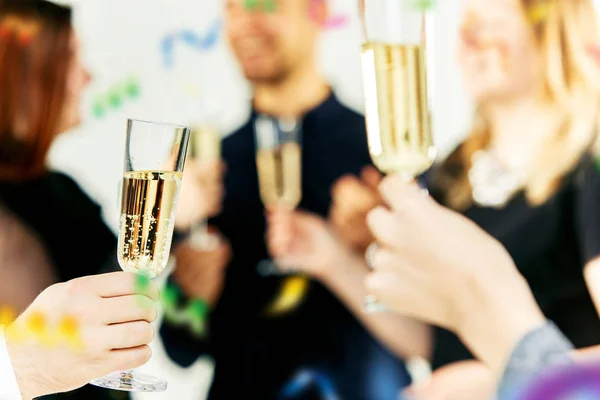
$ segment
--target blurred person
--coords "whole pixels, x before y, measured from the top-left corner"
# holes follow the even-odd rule
[[[132,369],[147,363],[152,353],[148,344],[153,340],[154,332],[151,324],[157,316],[158,287],[152,282],[142,292],[136,289],[136,275],[125,271],[107,274],[78,278],[65,283],[55,284],[45,289],[16,321],[6,327],[0,326],[0,398],[4,400],[28,400],[49,394],[70,391],[84,385],[91,380],[115,371]],[[78,336],[82,344],[81,350],[69,346],[53,347],[20,338],[17,330],[34,315],[42,312],[47,321],[55,322],[67,316],[77,322]]]
[[[54,283],[119,268],[116,262],[116,238],[102,220],[100,207],[68,176],[48,169],[46,161],[48,151],[56,136],[79,125],[81,120],[80,109],[82,93],[91,77],[80,61],[80,46],[71,24],[71,9],[41,0],[4,0],[0,7],[0,281],[0,306],[11,306],[17,314],[22,312],[43,289]],[[202,219],[221,201],[218,189],[218,167],[200,167],[189,163],[180,195],[181,201],[176,223],[177,229],[181,230]],[[71,396],[105,398],[110,395],[109,391],[88,387],[83,391],[74,392]],[[193,204],[186,200],[190,197],[194,198]]]
[[[371,163],[368,151],[364,118],[341,104],[318,69],[316,57],[318,36],[323,22],[311,18],[310,8],[315,3],[310,0],[275,0],[271,9],[263,2],[256,2],[254,9],[248,10],[242,0],[227,0],[226,5],[226,31],[229,43],[243,73],[253,87],[252,113],[248,121],[223,141],[222,152],[227,168],[225,180],[225,196],[222,213],[210,221],[227,243],[213,254],[187,249],[189,263],[179,259],[173,281],[179,284],[187,298],[214,298],[215,288],[222,291],[208,319],[210,335],[201,340],[167,321],[162,326],[161,333],[168,355],[181,366],[189,366],[203,354],[213,355],[215,363],[214,380],[208,397],[212,399],[236,398],[242,396],[269,399],[285,396],[286,383],[294,380],[306,370],[326,374],[341,398],[395,399],[398,390],[408,383],[409,379],[403,364],[394,354],[405,355],[418,345],[407,342],[395,348],[393,354],[372,338],[351,313],[363,315],[357,305],[349,311],[322,285],[312,282],[308,294],[300,306],[286,314],[273,317],[265,315],[265,310],[276,295],[282,281],[280,277],[259,275],[256,264],[269,257],[265,242],[265,209],[260,199],[257,175],[254,124],[258,115],[299,119],[302,132],[302,199],[299,207],[323,216],[329,213],[333,183],[347,174],[358,176],[363,168]],[[323,11],[314,14],[327,18],[326,2],[317,2]],[[307,392],[297,398],[316,398],[317,394]]]
[[[390,209],[379,207],[369,214],[369,224],[379,244],[369,261],[374,272],[369,273],[365,260],[357,256],[320,217],[304,212],[296,212],[288,222],[281,219],[290,217],[277,212],[271,216],[270,243],[281,267],[310,266],[319,271],[333,270],[338,275],[357,275],[357,271],[362,271],[361,278],[365,286],[358,294],[372,293],[392,311],[430,324],[442,326],[456,333],[485,364],[483,382],[475,392],[468,384],[463,393],[441,391],[421,397],[435,383],[409,391],[410,398],[439,399],[490,399],[494,397],[498,380],[501,398],[521,390],[547,369],[576,361],[600,361],[598,347],[575,355],[571,344],[554,324],[545,318],[525,280],[502,244],[468,219],[438,204],[430,198],[422,196],[418,187],[393,176],[387,178],[381,186],[383,197]]]
[[[597,308],[600,302],[600,208],[600,176],[592,155],[597,135],[600,72],[597,60],[598,33],[595,8],[590,0],[465,0],[459,43],[459,60],[469,92],[476,105],[476,114],[471,134],[447,158],[423,177],[433,197],[442,204],[464,214],[501,242],[506,248],[530,286],[542,310],[578,348],[600,343],[600,325]],[[476,381],[467,369],[480,376],[481,366],[468,363],[450,366],[452,362],[470,359],[470,354],[455,336],[445,330],[437,329],[432,361],[435,368],[449,366],[433,375],[460,390]],[[339,220],[354,220],[356,215],[363,216],[368,209],[346,207]],[[373,191],[371,203],[379,201],[378,194]],[[364,183],[361,190],[369,189]]]

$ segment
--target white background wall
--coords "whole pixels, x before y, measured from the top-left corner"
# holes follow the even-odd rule
[[[127,117],[190,124],[197,120],[201,109],[200,97],[193,91],[203,91],[221,104],[218,121],[225,135],[244,121],[248,111],[248,87],[242,79],[222,38],[214,48],[201,53],[179,45],[176,52],[176,67],[173,71],[165,70],[161,59],[160,42],[166,33],[183,28],[189,28],[200,33],[222,15],[222,0],[97,0],[76,2],[76,23],[85,51],[85,58],[95,78],[85,97],[85,122],[80,128],[60,138],[52,151],[50,159],[53,166],[72,175],[104,207],[106,220],[113,227],[116,220],[117,186],[121,177],[125,122]],[[432,35],[429,71],[432,82],[432,104],[434,134],[443,155],[459,140],[468,125],[470,109],[461,89],[461,84],[454,60],[455,37],[460,0],[441,0],[434,16],[435,24]],[[352,20],[344,29],[324,32],[321,50],[323,68],[343,102],[362,112],[362,95],[359,56],[361,38],[355,0],[329,0],[332,11],[350,14]],[[184,371],[171,364],[162,351],[160,343],[156,343],[155,356],[146,369],[169,380],[171,389],[164,395],[147,395],[149,399],[202,399],[204,390],[210,379],[210,363],[201,361],[193,370]],[[141,96],[102,119],[93,118],[91,105],[98,94],[106,91],[115,82],[132,74],[138,76],[141,83]]]

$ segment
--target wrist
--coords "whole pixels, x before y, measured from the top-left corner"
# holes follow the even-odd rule
[[[508,358],[521,339],[528,333],[545,324],[546,319],[537,304],[525,280],[519,275],[494,279],[488,277],[476,277],[474,287],[475,299],[471,298],[464,310],[462,321],[458,328],[459,338],[483,361],[491,368],[498,373],[502,371]]]
[[[34,366],[32,357],[26,353],[25,349],[16,344],[15,333],[11,333],[7,328],[6,337],[6,347],[21,396],[23,400],[30,400],[45,394],[51,393],[51,391],[44,382],[42,377]]]
[[[331,257],[328,267],[323,269],[323,272],[317,276],[317,279],[326,286],[329,287],[335,286],[337,282],[350,272],[360,268],[364,268],[364,261],[360,254],[354,252],[348,248],[344,248],[344,250],[339,252],[336,256]]]

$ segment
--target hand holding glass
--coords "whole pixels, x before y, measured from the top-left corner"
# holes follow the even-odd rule
[[[123,270],[146,275],[153,279],[167,267],[174,228],[175,216],[189,138],[189,129],[185,127],[133,120],[129,120],[127,128],[118,245],[118,261]],[[105,388],[125,391],[146,392],[160,392],[166,390],[167,381],[133,371],[117,372],[95,380],[90,383]]]
[[[363,81],[366,107],[365,111],[369,150],[374,163],[382,172],[399,174],[403,179],[410,181],[427,170],[433,163],[436,153],[431,132],[428,98],[426,64],[425,12],[419,8],[414,0],[359,0],[362,26],[365,40],[362,49],[362,61]],[[371,295],[366,300],[366,309],[369,312],[383,309]],[[367,262],[376,248],[376,244],[372,244],[367,252]]]

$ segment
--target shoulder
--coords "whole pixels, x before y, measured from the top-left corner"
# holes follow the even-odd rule
[[[78,210],[85,210],[88,212],[95,214],[99,214],[101,209],[100,205],[87,194],[73,177],[65,173],[56,171],[51,171],[48,177],[48,184],[52,193],[70,206],[71,206]]]

